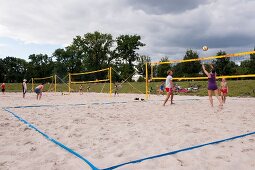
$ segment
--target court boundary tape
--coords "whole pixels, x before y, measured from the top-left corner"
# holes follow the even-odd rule
[[[4,108],[10,108],[8,109],[15,108],[28,108],[43,107],[52,107],[67,106],[84,106],[89,104],[94,105],[104,104],[106,105],[110,104],[114,104],[129,103],[126,101],[121,101],[119,102],[108,102],[98,103],[100,102],[89,103],[85,104],[87,103],[74,104],[58,105],[32,105],[22,106],[6,107]]]
[[[19,120],[28,126],[28,127],[33,129],[39,133],[43,136],[48,140],[54,143],[58,146],[62,148],[72,154],[84,161],[87,165],[89,165],[92,170],[100,170],[94,166],[91,162],[86,159],[78,153],[66,146],[60,142],[56,140],[53,138],[52,138],[45,133],[38,129],[38,128],[27,121],[19,116],[8,108],[2,108],[6,111],[10,113],[14,116]]]
[[[140,159],[135,160],[119,164],[106,168],[99,169],[89,161],[80,155],[80,154],[69,148],[60,142],[52,138],[34,126],[24,119],[20,117],[14,112],[9,109],[12,108],[20,108],[39,107],[47,107],[52,106],[53,108],[53,105],[36,105],[32,106],[23,106],[11,107],[7,107],[3,108],[5,111],[10,113],[18,119],[29,127],[33,129],[39,133],[43,136],[48,140],[54,143],[58,146],[62,148],[70,153],[84,161],[85,163],[89,165],[92,170],[110,170],[114,169],[130,164],[134,164],[142,162],[146,160],[148,160],[162,157],[176,154],[182,152],[188,151],[199,148],[204,147],[209,145],[213,145],[241,138],[248,136],[255,135],[255,131],[253,132],[247,133],[240,135],[211,142],[193,146],[177,150],[151,156]],[[110,104],[113,102],[108,102],[104,104]],[[77,104],[80,105],[86,105],[84,104]],[[56,105],[59,106],[63,106],[61,105]],[[95,104],[99,104],[101,103],[97,103]]]
[[[253,132],[244,134],[228,138],[207,143],[193,146],[191,147],[186,148],[177,150],[156,155],[139,159],[124,163],[109,167],[110,168],[105,168],[101,170],[110,170],[118,168],[125,165],[139,163],[146,160],[153,159],[165,156],[173,155],[178,153],[187,151],[192,150],[198,148],[205,147],[205,146],[217,144],[228,141],[240,138],[252,135],[255,135],[255,131]]]

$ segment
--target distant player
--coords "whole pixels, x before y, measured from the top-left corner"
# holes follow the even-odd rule
[[[114,96],[119,95],[118,90],[119,90],[119,86],[117,82],[114,84],[115,89],[114,87]]]
[[[90,85],[88,85],[87,88],[87,92],[91,91],[90,90]]]
[[[2,83],[1,88],[3,96],[5,93],[6,86],[5,83]]]
[[[221,90],[220,88],[221,96],[223,103],[227,102],[226,101],[226,97],[228,93],[228,86],[225,78],[222,78],[221,85]]]
[[[80,94],[83,94],[83,87],[84,86],[80,85],[79,90]]]
[[[164,95],[165,83],[166,82],[162,81],[160,87],[159,85],[158,94],[160,94]]]
[[[35,90],[34,90],[37,95],[37,100],[40,100],[42,95],[42,91],[44,87],[44,83],[42,83],[36,87]]]
[[[22,85],[23,98],[25,98],[25,95],[27,91],[27,86],[26,81],[28,80],[24,79]]]
[[[170,98],[171,102],[171,104],[175,104],[173,102],[173,95],[174,87],[172,79],[173,79],[172,74],[173,76],[173,71],[169,70],[167,71],[167,75],[165,83],[165,89],[167,93],[166,99],[165,100],[163,106],[165,106],[165,105],[169,98]],[[170,97],[171,95],[171,99]]]

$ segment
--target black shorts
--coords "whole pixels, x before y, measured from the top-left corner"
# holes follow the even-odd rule
[[[40,94],[41,92],[42,91],[38,88],[35,88],[34,92],[37,94]]]

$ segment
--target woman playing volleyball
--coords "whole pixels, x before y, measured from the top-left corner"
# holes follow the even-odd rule
[[[209,74],[205,68],[204,64],[202,64],[202,68],[205,74],[207,75],[208,79],[208,94],[210,103],[213,108],[213,101],[212,94],[214,93],[218,100],[220,104],[221,107],[222,105],[222,101],[220,97],[219,97],[217,84],[216,81],[216,74],[215,70],[212,65],[210,65],[211,67],[211,71]]]

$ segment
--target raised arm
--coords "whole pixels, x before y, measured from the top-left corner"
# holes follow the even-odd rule
[[[202,64],[202,68],[205,74],[209,77],[210,75],[206,70],[204,64]]]

